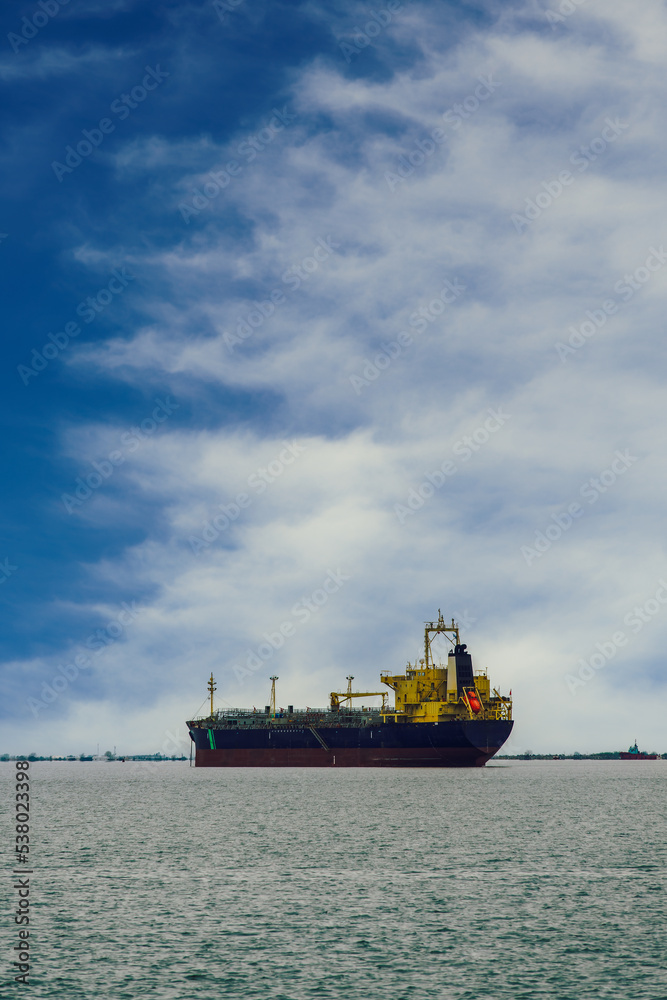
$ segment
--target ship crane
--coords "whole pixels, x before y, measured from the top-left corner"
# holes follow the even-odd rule
[[[276,675],[272,675],[270,679],[272,683],[271,689],[270,700],[269,713],[271,718],[276,718],[275,695],[275,682],[280,678]]]
[[[385,710],[385,703],[387,696],[387,692],[353,692],[351,687],[354,676],[349,674],[346,678],[348,681],[348,688],[346,693],[338,692],[331,692],[330,697],[330,705],[332,711],[339,711],[342,703],[353,698],[363,697],[382,696],[383,700],[382,709]]]

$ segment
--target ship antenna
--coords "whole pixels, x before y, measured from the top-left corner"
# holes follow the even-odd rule
[[[208,688],[210,695],[210,714],[212,718],[214,710],[213,705],[213,694],[217,687],[214,681],[213,673],[211,672],[210,678],[208,682]]]
[[[274,718],[276,713],[275,706],[275,681],[280,678],[276,675],[274,675],[270,678],[272,682],[270,701],[270,716]]]

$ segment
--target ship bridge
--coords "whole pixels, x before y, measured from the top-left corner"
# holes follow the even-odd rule
[[[495,689],[491,692],[490,683],[485,671],[475,671],[466,644],[460,642],[459,629],[453,618],[448,626],[439,611],[437,622],[425,622],[424,658],[413,664],[408,663],[404,674],[380,673],[381,682],[395,691],[395,706],[393,710],[380,710],[385,721],[430,723],[457,719],[511,719],[511,699],[500,695]],[[433,638],[442,634],[452,646],[447,658],[447,665],[435,663],[432,648]]]

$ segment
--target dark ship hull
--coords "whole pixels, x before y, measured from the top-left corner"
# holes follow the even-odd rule
[[[511,720],[473,720],[446,721],[435,723],[381,723],[357,727],[332,725],[294,726],[277,725],[241,728],[210,728],[198,723],[187,723],[195,747],[195,766],[204,767],[481,767],[496,753],[509,737],[513,724]]]

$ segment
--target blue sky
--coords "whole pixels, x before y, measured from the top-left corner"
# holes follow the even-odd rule
[[[78,753],[102,744],[136,752],[188,746],[183,721],[198,709],[213,670],[221,705],[264,705],[273,671],[282,704],[321,705],[351,670],[365,688],[418,653],[424,620],[438,611],[459,618],[476,663],[516,699],[512,750],[613,750],[634,740],[665,752],[662,718],[667,601],[664,531],[664,321],[667,263],[664,240],[667,14],[660,0],[565,3],[306,3],[46,0],[3,8],[3,201],[0,222],[5,306],[3,392],[6,426],[2,656],[3,752]]]

